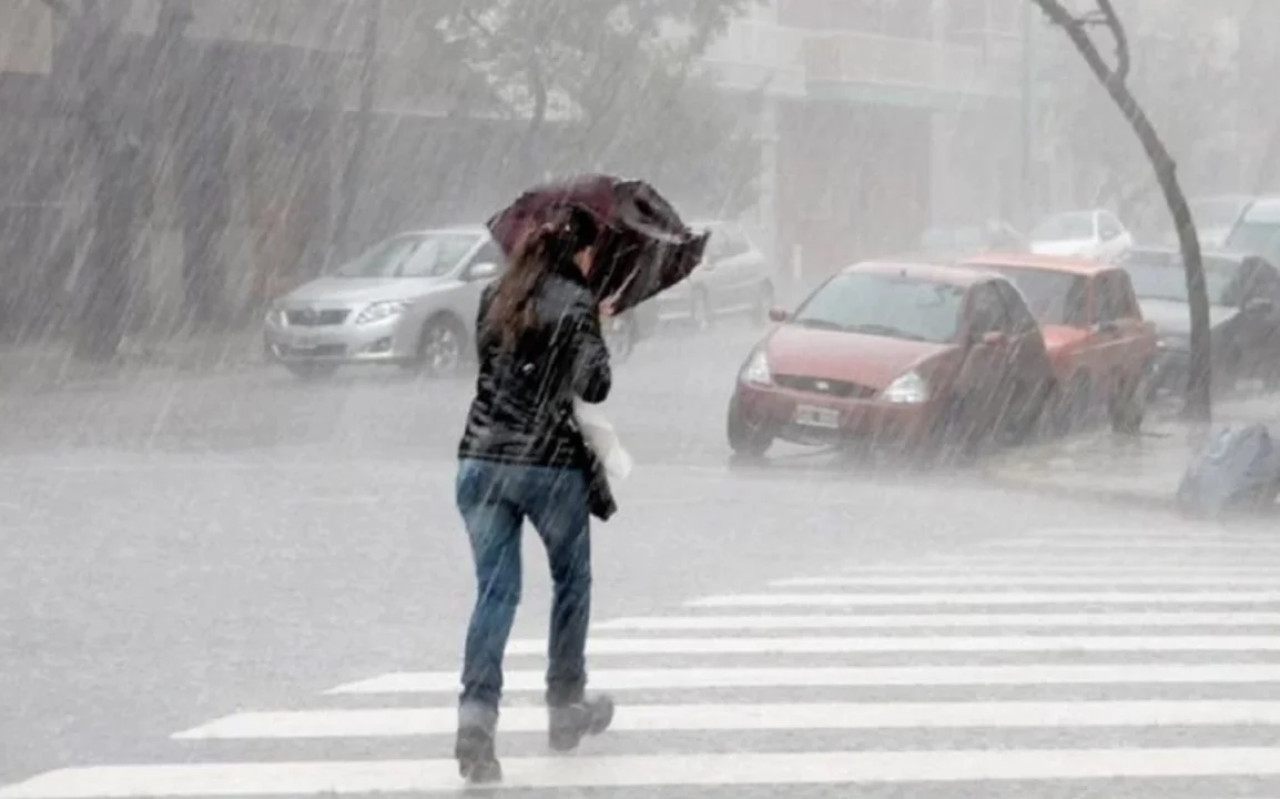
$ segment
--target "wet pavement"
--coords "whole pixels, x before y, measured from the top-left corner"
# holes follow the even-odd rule
[[[728,323],[713,334],[645,345],[622,370],[608,411],[638,463],[634,477],[618,487],[622,513],[596,531],[591,681],[620,701],[615,729],[566,759],[548,756],[538,704],[548,592],[541,548],[527,545],[524,598],[508,661],[509,693],[500,746],[510,786],[529,796],[850,796],[991,796],[1260,796],[1280,790],[1280,592],[1280,542],[1263,526],[1218,530],[1184,524],[1161,512],[1007,492],[977,471],[923,474],[842,468],[786,450],[764,468],[729,466],[723,420],[734,373],[758,332]],[[465,542],[452,505],[453,453],[471,390],[468,381],[421,382],[393,373],[350,372],[329,383],[303,384],[269,369],[149,380],[49,393],[0,395],[0,655],[0,799],[58,796],[448,794],[460,789],[449,755],[459,647],[473,588]]]

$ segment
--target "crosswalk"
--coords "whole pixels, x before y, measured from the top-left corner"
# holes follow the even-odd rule
[[[695,796],[699,795],[808,796],[879,795],[990,796],[1011,785],[1019,797],[1075,795],[1121,785],[1126,796],[1280,796],[1280,537],[1189,528],[1166,531],[1043,528],[964,552],[908,562],[851,566],[820,575],[785,576],[749,593],[700,596],[653,615],[607,619],[595,624],[589,646],[592,689],[614,693],[620,707],[612,730],[567,758],[545,752],[546,712],[540,706],[545,640],[519,639],[510,642],[499,744],[505,775],[502,791],[553,796]],[[65,768],[0,788],[0,799],[94,799],[102,797],[433,795],[457,793],[462,787],[450,755],[459,677],[455,671],[388,672],[332,687],[306,707],[242,711],[173,733],[170,762]]]

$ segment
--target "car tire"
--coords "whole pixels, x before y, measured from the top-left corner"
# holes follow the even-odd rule
[[[429,319],[424,325],[420,334],[414,360],[409,366],[418,374],[433,379],[442,379],[456,376],[461,369],[465,354],[466,331],[458,320],[450,316],[442,315]]]
[[[707,290],[698,287],[692,292],[690,302],[690,319],[693,330],[701,332],[707,331],[713,326],[714,320]]]
[[[769,314],[774,305],[775,299],[775,291],[771,282],[766,281],[758,287],[756,301],[751,312],[751,322],[757,326],[762,327],[769,323]]]
[[[296,378],[305,382],[312,382],[324,380],[333,376],[339,368],[338,364],[319,362],[286,362],[283,366]]]
[[[734,454],[740,458],[756,460],[764,457],[772,445],[775,438],[775,432],[766,425],[753,423],[744,416],[739,399],[735,396],[730,403],[727,420],[727,436],[729,445]]]

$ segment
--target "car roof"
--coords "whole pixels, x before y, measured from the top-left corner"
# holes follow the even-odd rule
[[[1219,260],[1224,260],[1242,263],[1247,259],[1254,258],[1265,261],[1267,259],[1245,252],[1214,247],[1204,247],[1202,251],[1202,257],[1207,257]],[[1180,248],[1152,246],[1130,247],[1124,254],[1166,255],[1170,257],[1172,262],[1168,265],[1181,267],[1181,253]]]
[[[970,268],[995,267],[1020,268],[1069,273],[1084,276],[1092,276],[1099,273],[1116,269],[1114,265],[1092,259],[1072,257],[1017,253],[992,253],[964,258],[958,265]]]
[[[1280,216],[1280,195],[1268,195],[1259,197],[1249,204],[1242,214],[1239,221],[1249,221],[1260,215],[1265,217],[1264,222],[1271,222]]]
[[[841,270],[841,274],[865,274],[898,275],[922,282],[929,282],[967,288],[972,285],[990,281],[995,276],[971,270],[957,269],[948,265],[907,261],[878,260],[857,263],[847,266]]]

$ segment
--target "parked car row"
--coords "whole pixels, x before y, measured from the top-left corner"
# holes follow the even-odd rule
[[[981,256],[945,265],[874,261],[850,266],[823,284],[793,313],[774,312],[778,326],[759,343],[742,366],[728,412],[727,431],[730,447],[739,455],[761,457],[774,442],[890,448],[933,457],[948,451],[973,452],[987,439],[1015,443],[1040,430],[1066,431],[1105,408],[1115,429],[1134,430],[1142,423],[1143,378],[1156,353],[1156,329],[1145,320],[1126,271],[1099,261],[1023,254]]]
[[[483,287],[505,270],[505,257],[484,226],[469,226],[402,233],[385,240],[328,274],[305,284],[277,299],[267,315],[263,331],[267,357],[302,378],[327,377],[345,364],[393,365],[437,378],[455,374],[472,354],[471,337]],[[662,323],[681,321],[703,330],[727,315],[747,315],[764,324],[774,298],[773,274],[765,256],[738,224],[707,220],[691,227],[712,230],[709,253],[693,277],[658,299],[606,323],[605,338],[616,358],[625,361],[636,344]]]

